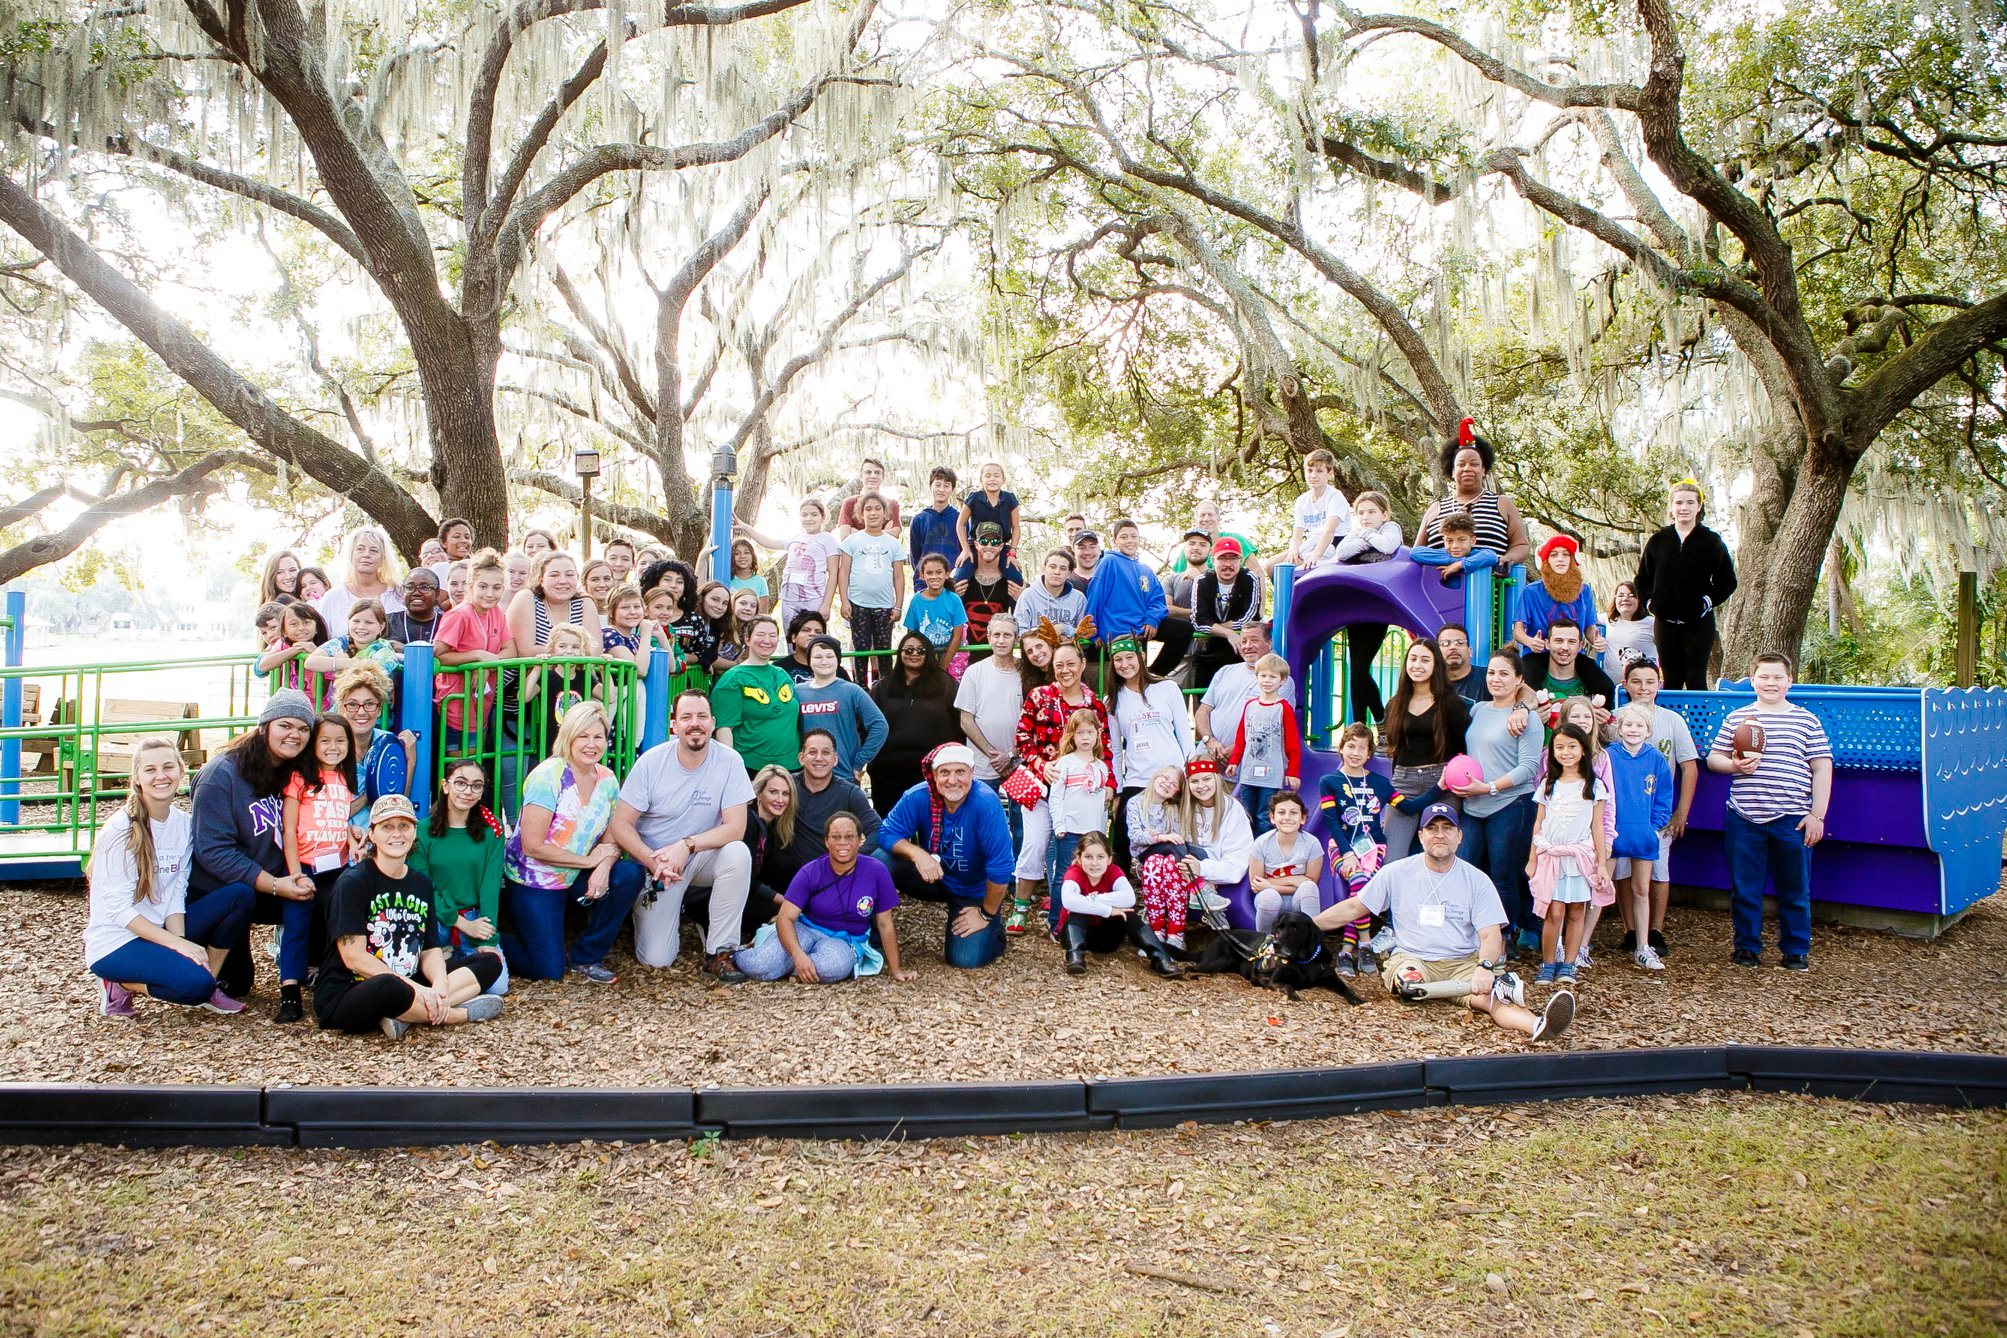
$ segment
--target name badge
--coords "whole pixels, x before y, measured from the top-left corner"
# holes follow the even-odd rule
[[[1248,779],[1253,782],[1264,782],[1268,780],[1270,768],[1266,763],[1249,768]]]
[[[340,868],[344,863],[342,855],[338,852],[332,852],[316,857],[312,864],[312,872],[321,873]]]
[[[1446,922],[1446,915],[1444,907],[1439,904],[1427,904],[1419,908],[1418,919],[1421,926],[1429,928],[1442,928]]]

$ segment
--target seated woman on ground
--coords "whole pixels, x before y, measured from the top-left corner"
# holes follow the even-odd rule
[[[502,999],[482,993],[499,977],[503,963],[492,954],[477,952],[447,957],[433,916],[431,883],[406,862],[417,840],[415,809],[407,797],[389,794],[376,802],[370,813],[371,856],[347,870],[335,884],[326,914],[331,947],[314,986],[314,1010],[319,1027],[359,1035],[379,1028],[393,1040],[401,1040],[413,1024],[449,1025],[490,1020],[501,1012]]]
[[[790,883],[773,924],[761,927],[751,946],[734,954],[738,969],[754,980],[779,980],[791,975],[807,983],[831,983],[888,970],[895,980],[910,981],[917,974],[901,966],[893,910],[901,903],[888,868],[876,859],[858,858],[863,837],[856,817],[841,810],[829,819],[825,840],[826,855],[805,866]],[[869,932],[875,924],[883,950],[873,947]]]
[[[437,802],[410,858],[411,867],[431,880],[436,928],[450,957],[480,951],[504,962],[502,970],[484,993],[506,995],[509,982],[499,934],[499,897],[503,871],[505,838],[500,823],[482,801],[487,779],[478,760],[462,759],[448,761]]]
[[[1171,979],[1183,975],[1183,968],[1174,961],[1159,938],[1136,911],[1136,892],[1125,875],[1114,865],[1109,838],[1097,831],[1080,835],[1071,862],[1061,877],[1059,896],[1061,908],[1058,933],[1065,952],[1064,968],[1068,974],[1084,974],[1087,952],[1113,953],[1126,942],[1135,944],[1157,973]]]
[[[166,739],[150,736],[135,746],[127,800],[98,833],[89,867],[89,918],[84,934],[86,966],[103,983],[99,1010],[107,1017],[136,1018],[136,996],[228,1014],[242,1012],[245,1005],[222,992],[215,977],[232,945],[242,936],[252,910],[253,892],[240,884],[203,899],[191,915],[185,901],[191,864],[192,826],[190,815],[172,804],[185,772],[176,746]]]

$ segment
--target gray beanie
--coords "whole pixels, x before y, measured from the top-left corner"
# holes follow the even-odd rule
[[[315,724],[317,717],[310,699],[301,691],[294,689],[282,689],[273,693],[258,717],[258,724],[262,726],[284,719],[294,720],[310,727]]]

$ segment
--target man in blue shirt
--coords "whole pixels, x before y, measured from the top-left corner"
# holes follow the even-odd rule
[[[1119,520],[1113,529],[1114,551],[1103,554],[1096,564],[1087,589],[1085,614],[1093,619],[1096,638],[1106,644],[1123,635],[1137,638],[1139,642],[1148,642],[1167,617],[1168,605],[1164,589],[1156,576],[1138,560],[1140,533],[1133,520]]]
[[[968,969],[984,967],[1002,956],[1007,942],[1001,910],[1017,862],[1001,800],[989,787],[974,785],[974,750],[963,744],[949,744],[930,753],[931,769],[922,766],[927,779],[904,792],[879,829],[878,844],[901,896],[948,902],[948,922],[944,956],[948,965]]]

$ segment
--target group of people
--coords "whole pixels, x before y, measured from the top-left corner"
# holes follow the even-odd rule
[[[277,924],[278,1019],[355,1032],[492,1018],[515,977],[614,982],[609,954],[631,923],[635,961],[659,968],[676,960],[686,916],[698,930],[708,979],[829,982],[882,972],[907,980],[894,913],[906,899],[947,903],[946,962],[978,969],[1035,927],[1060,943],[1065,972],[1126,946],[1163,977],[1181,976],[1194,918],[1218,929],[1241,898],[1261,933],[1292,909],[1331,931],[1340,975],[1376,972],[1400,998],[1454,997],[1537,1039],[1566,1027],[1601,909],[1617,904],[1637,966],[1664,969],[1668,847],[1686,826],[1702,754],[1658,690],[1704,680],[1716,608],[1734,591],[1733,562],[1702,518],[1698,484],[1674,485],[1668,524],[1605,614],[1583,581],[1573,540],[1550,538],[1510,613],[1510,637],[1480,670],[1461,625],[1413,638],[1384,704],[1369,665],[1387,628],[1350,627],[1352,721],[1338,736],[1339,767],[1306,796],[1297,691],[1263,616],[1274,566],[1415,560],[1447,582],[1531,555],[1524,518],[1490,486],[1492,448],[1466,426],[1443,458],[1450,491],[1425,512],[1412,548],[1381,495],[1344,497],[1328,452],[1309,455],[1287,542],[1268,563],[1205,502],[1169,563],[1147,564],[1132,520],[1108,525],[1109,548],[1081,514],[1034,564],[1020,553],[1026,517],[995,463],[957,506],[953,470],[932,470],[929,504],[903,513],[875,460],[836,509],[804,501],[797,536],[736,535],[729,582],[701,582],[691,565],[618,539],[583,567],[542,530],[508,553],[476,549],[472,526],[451,519],[400,583],[380,535],[354,535],[342,583],[282,552],[266,565],[257,620],[267,667],[283,676],[254,729],[201,771],[190,814],[171,803],[184,778],[173,747],[151,740],[136,755],[130,800],[98,839],[86,955],[110,1015],[131,1015],[138,994],[235,1013],[251,987],[250,924]],[[1788,701],[1789,659],[1765,655],[1754,668],[1758,701],[1725,721],[1705,764],[1732,776],[1728,845],[1737,883],[1735,960],[1757,962],[1765,872],[1778,889],[1784,966],[1803,970],[1809,949],[1807,850],[1821,837],[1832,765],[1817,719]],[[669,736],[619,777],[605,761],[627,721],[589,692],[552,701],[548,756],[510,777],[466,746],[494,717],[494,690],[464,683],[481,666],[546,657],[646,659],[656,644],[709,683],[675,695]],[[443,767],[426,822],[404,794],[372,794],[357,764],[371,749],[411,744],[377,726],[406,644],[432,643]],[[1518,950],[1554,993],[1536,1013],[1509,961]],[[1768,742],[1739,753],[1735,728],[1753,713]],[[754,545],[782,550],[771,588]]]

